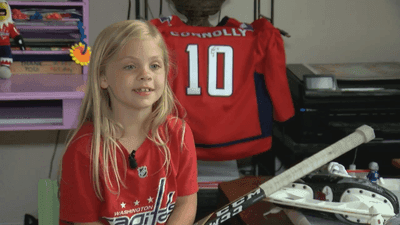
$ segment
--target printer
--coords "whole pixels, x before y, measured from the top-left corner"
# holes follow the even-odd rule
[[[387,63],[354,63],[332,64],[287,64],[287,76],[296,112],[294,116],[286,126],[285,133],[298,143],[325,143],[330,144],[353,132],[357,128],[365,123],[374,129],[376,136],[375,141],[390,142],[400,142],[400,62],[389,62]]]

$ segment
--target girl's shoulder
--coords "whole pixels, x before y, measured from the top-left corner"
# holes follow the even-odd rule
[[[93,123],[91,122],[85,122],[79,129],[75,135],[72,138],[68,146],[67,152],[79,152],[86,155],[90,152],[91,143],[93,135],[94,129]]]
[[[184,119],[171,115],[169,115],[168,117],[167,115],[166,123],[168,127],[169,128],[174,129],[178,129],[180,128],[186,123]]]
[[[75,136],[73,137],[72,141],[76,141],[84,137],[88,137],[92,138],[94,130],[94,127],[93,122],[87,121],[89,122],[84,122],[77,132]]]
[[[172,131],[175,135],[177,135],[181,136],[182,132],[186,133],[189,130],[191,132],[189,125],[184,119],[174,116],[170,115],[172,116],[168,116],[167,119],[166,123],[168,127],[168,130]]]
[[[181,145],[183,141],[187,144],[191,144],[192,142],[194,143],[192,131],[189,125],[184,119],[172,116],[169,116],[166,123],[168,127],[168,130],[169,136],[172,142],[170,143],[173,145]]]

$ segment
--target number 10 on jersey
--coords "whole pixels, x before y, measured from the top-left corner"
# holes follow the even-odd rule
[[[211,45],[208,48],[207,59],[200,59],[203,60],[207,60],[208,73],[207,79],[208,81],[208,94],[211,96],[220,97],[224,97],[231,96],[233,92],[233,50],[231,46]],[[199,86],[199,60],[198,45],[194,44],[189,44],[186,49],[189,55],[189,66],[188,70],[189,80],[189,85],[186,90],[186,95],[201,95],[201,89]],[[218,67],[217,58],[218,53],[222,53],[224,55],[223,66],[224,71],[223,74],[223,79],[224,83],[223,88],[217,88],[217,71]]]

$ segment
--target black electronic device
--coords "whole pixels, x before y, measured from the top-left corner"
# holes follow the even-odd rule
[[[297,143],[328,143],[346,135],[362,124],[366,124],[374,128],[377,140],[387,141],[400,140],[400,63],[356,63],[352,64],[324,64],[320,65],[292,64],[287,64],[287,76],[296,112],[294,117],[290,122],[285,132]]]
[[[138,166],[137,162],[135,158],[135,156],[136,150],[133,150],[131,154],[129,156],[129,160],[130,168],[132,169],[136,169]]]

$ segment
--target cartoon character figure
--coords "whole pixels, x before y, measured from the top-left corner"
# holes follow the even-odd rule
[[[380,177],[378,173],[379,167],[377,163],[375,162],[370,162],[369,167],[370,171],[367,176],[367,177],[371,182],[376,183],[377,183],[377,182]]]
[[[24,42],[20,33],[15,26],[12,17],[12,13],[11,9],[6,0],[0,0],[0,78],[6,79],[10,78],[12,74],[10,70],[10,67],[13,61],[10,44],[10,37],[14,39],[14,40],[20,48],[21,50],[25,50],[25,46]]]

